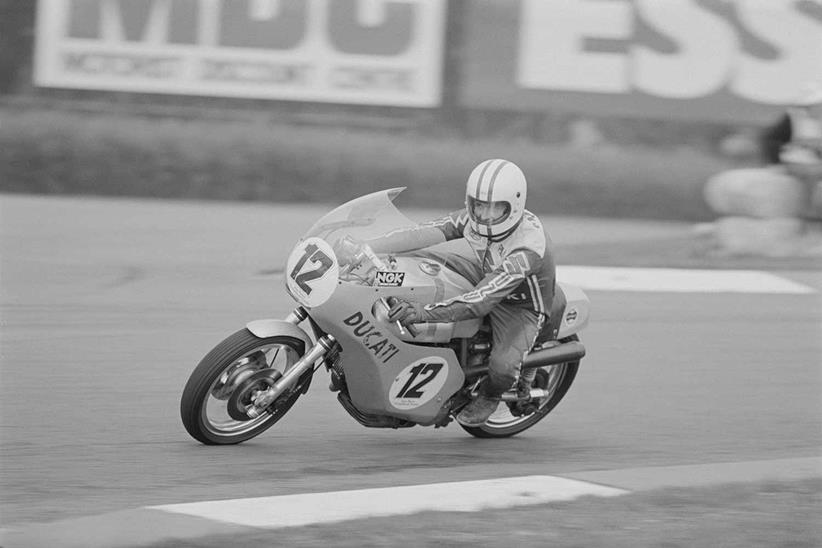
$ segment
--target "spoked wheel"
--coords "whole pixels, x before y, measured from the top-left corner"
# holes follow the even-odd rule
[[[501,438],[513,436],[529,428],[541,420],[551,412],[565,395],[573,382],[580,363],[576,361],[539,368],[532,387],[542,389],[548,394],[536,402],[536,410],[532,413],[526,415],[518,416],[512,413],[511,404],[501,401],[498,407],[485,424],[477,427],[471,427],[460,424],[461,427],[475,437],[484,438]]]
[[[181,418],[186,429],[192,437],[205,444],[212,445],[236,444],[257,436],[278,421],[290,408],[308,387],[313,371],[309,370],[296,384],[294,390],[285,392],[267,410],[257,417],[249,416],[248,411],[256,395],[270,388],[305,352],[305,346],[302,340],[286,336],[259,338],[244,329],[227,338],[206,355],[194,371],[185,386],[181,400]]]

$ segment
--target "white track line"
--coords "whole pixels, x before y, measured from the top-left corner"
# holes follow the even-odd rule
[[[558,266],[556,275],[560,281],[591,290],[657,292],[728,293],[803,294],[817,293],[812,288],[767,272],[744,270],[695,270],[656,268],[627,268],[580,266]]]
[[[466,512],[572,500],[585,495],[606,497],[622,495],[629,491],[581,481],[551,476],[526,476],[485,480],[305,494],[155,506],[148,508],[240,525],[263,528],[276,528],[335,522],[369,517],[403,515],[426,511],[457,511]]]

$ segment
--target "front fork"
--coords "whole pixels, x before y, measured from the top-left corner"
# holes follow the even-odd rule
[[[307,311],[302,307],[298,307],[287,316],[284,320],[297,325],[303,321],[308,317]]]
[[[254,418],[258,417],[286,391],[292,387],[302,375],[312,368],[317,360],[324,357],[337,346],[336,338],[329,334],[324,334],[317,341],[300,359],[279,378],[275,384],[268,389],[257,394],[253,399],[253,405],[246,410],[249,417]],[[285,320],[291,323],[298,324],[307,318],[309,314],[300,306],[290,314]]]

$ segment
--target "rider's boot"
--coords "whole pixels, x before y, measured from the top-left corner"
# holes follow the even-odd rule
[[[456,418],[462,425],[472,427],[480,426],[485,423],[498,407],[501,395],[511,384],[510,380],[504,379],[492,379],[490,375],[483,383],[480,388],[478,396],[471,402],[458,414]]]
[[[490,397],[480,393],[476,398],[465,407],[457,416],[457,421],[466,426],[473,427],[479,426],[485,423],[498,407],[500,401],[499,397]]]

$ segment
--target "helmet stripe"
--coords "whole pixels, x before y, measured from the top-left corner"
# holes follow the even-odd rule
[[[492,201],[492,194],[494,186],[496,180],[498,175],[504,166],[508,164],[509,162],[505,160],[501,160],[501,163],[497,166],[492,175],[488,186],[487,191],[486,201]]]
[[[477,179],[477,184],[475,194],[476,198],[480,200],[480,194],[482,182],[484,178],[485,174],[491,165],[493,164],[494,160],[487,160],[484,164],[483,168],[479,175]]]
[[[481,174],[479,183],[477,189],[477,200],[483,200],[483,192],[482,187],[485,186],[486,188],[485,194],[487,199],[487,186],[490,181],[488,174],[491,171],[493,171],[493,167],[498,160],[496,159],[486,161],[488,162]]]
[[[535,310],[538,314],[548,314],[540,288],[538,278],[536,275],[532,275],[527,278],[532,295],[532,298]]]

